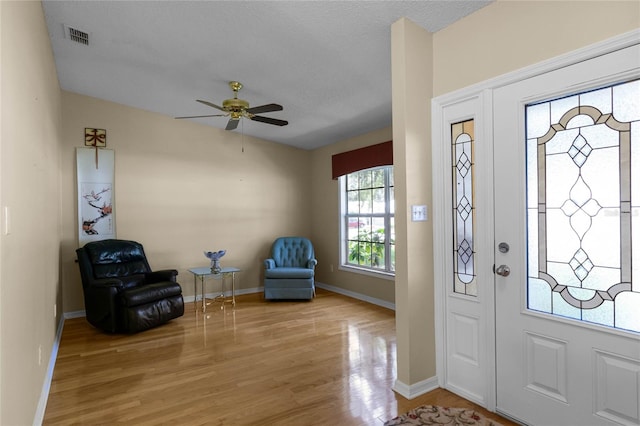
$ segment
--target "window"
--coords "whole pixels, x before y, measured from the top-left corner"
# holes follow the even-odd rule
[[[528,309],[633,331],[640,332],[640,316],[637,302],[640,289],[637,285],[640,257],[637,244],[640,240],[640,184],[640,133],[640,80],[630,82],[527,106],[526,113],[527,148],[528,266]]]
[[[395,268],[394,187],[392,166],[385,166],[355,172],[340,177],[341,215],[341,262],[343,267],[360,269],[366,271],[390,274],[394,274]]]
[[[471,296],[477,296],[477,282],[475,278],[474,258],[475,254],[474,243],[474,228],[475,212],[474,201],[475,197],[474,190],[474,120],[470,119],[464,122],[456,123],[451,126],[452,140],[453,193],[451,197],[454,201],[453,216],[454,231],[453,235],[454,259],[454,292]]]

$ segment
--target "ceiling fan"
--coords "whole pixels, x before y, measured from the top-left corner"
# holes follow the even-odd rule
[[[250,108],[249,102],[242,99],[238,99],[238,92],[243,86],[240,82],[232,81],[228,83],[234,94],[234,98],[223,100],[222,107],[204,100],[198,100],[196,101],[224,112],[224,114],[203,115],[176,117],[174,118],[179,119],[226,116],[230,117],[225,130],[232,130],[236,129],[241,118],[247,118],[254,121],[280,126],[288,125],[288,121],[255,115],[261,113],[279,111],[283,110],[283,106],[272,103]]]

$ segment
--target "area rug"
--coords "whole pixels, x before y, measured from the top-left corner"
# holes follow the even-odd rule
[[[435,425],[458,426],[502,426],[501,424],[480,414],[474,410],[461,408],[450,408],[437,406],[425,405],[409,411],[384,423],[384,426],[411,425]]]

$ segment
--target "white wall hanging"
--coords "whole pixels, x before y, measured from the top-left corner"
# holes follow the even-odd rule
[[[90,241],[102,240],[116,237],[114,201],[114,159],[115,155],[113,150],[94,147],[96,148],[76,148],[77,160],[78,227],[78,240],[80,248]]]

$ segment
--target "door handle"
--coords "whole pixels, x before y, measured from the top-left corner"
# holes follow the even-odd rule
[[[495,269],[495,273],[501,276],[506,277],[510,275],[510,269],[506,264],[505,266],[504,264],[499,266]]]

